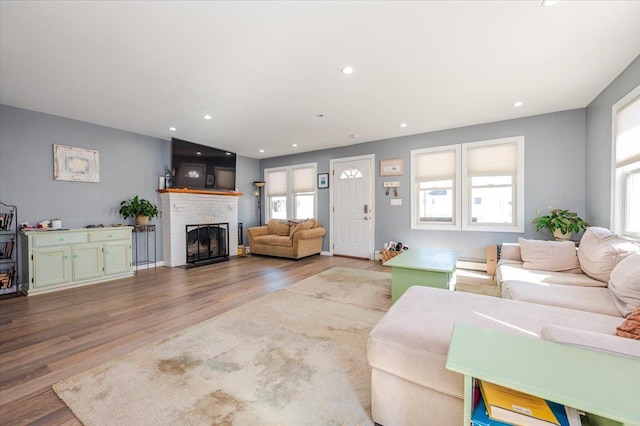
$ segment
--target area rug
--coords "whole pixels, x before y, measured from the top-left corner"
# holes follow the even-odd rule
[[[243,425],[372,424],[370,413],[370,370],[367,362],[366,343],[368,334],[390,306],[390,273],[344,268],[334,268],[189,328],[173,336],[55,384],[53,389],[85,425],[133,424],[138,425],[170,425],[226,424]]]

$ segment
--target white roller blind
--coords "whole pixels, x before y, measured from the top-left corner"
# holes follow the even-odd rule
[[[631,102],[617,113],[617,119],[616,152],[616,167],[624,166],[640,160],[640,96]]]
[[[310,192],[314,192],[315,188],[315,167],[303,167],[301,168],[296,168],[292,169],[292,192],[295,193]]]
[[[454,179],[456,175],[456,149],[443,151],[427,152],[416,155],[415,164],[416,169],[415,174],[416,181],[432,181],[448,179]]]
[[[287,190],[287,170],[278,170],[276,171],[270,171],[266,173],[266,192],[267,196],[286,196],[288,191]]]
[[[516,175],[518,164],[518,155],[517,142],[503,144],[472,147],[467,149],[467,168],[468,176],[486,176],[509,175]]]

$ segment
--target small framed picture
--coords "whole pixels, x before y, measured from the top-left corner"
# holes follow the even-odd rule
[[[328,188],[329,186],[329,174],[327,173],[321,173],[323,174],[318,174],[318,188]]]
[[[391,159],[387,160],[380,160],[380,176],[401,176],[404,174],[403,159]]]

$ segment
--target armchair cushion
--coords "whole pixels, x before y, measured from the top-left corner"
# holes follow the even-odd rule
[[[522,238],[518,238],[522,258],[524,262],[523,267],[527,269],[543,270],[548,271],[574,273],[581,273],[580,264],[579,265],[574,242],[568,241],[554,241],[530,240]]]
[[[588,276],[606,283],[609,281],[610,275],[617,263],[634,252],[638,251],[639,247],[630,241],[618,236],[606,228],[590,227],[585,232],[580,242],[578,254],[581,269]]]
[[[618,263],[612,271],[611,271],[608,288],[611,293],[613,300],[621,314],[626,317],[640,304],[640,254],[634,253]]]

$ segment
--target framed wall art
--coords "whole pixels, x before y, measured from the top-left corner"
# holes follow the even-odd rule
[[[328,188],[329,186],[329,174],[327,173],[321,173],[323,174],[318,174],[318,188]]]
[[[401,176],[404,174],[403,159],[391,159],[387,160],[380,160],[380,176]]]
[[[54,170],[54,180],[85,182],[99,182],[99,152],[95,150],[62,145],[53,144]]]

